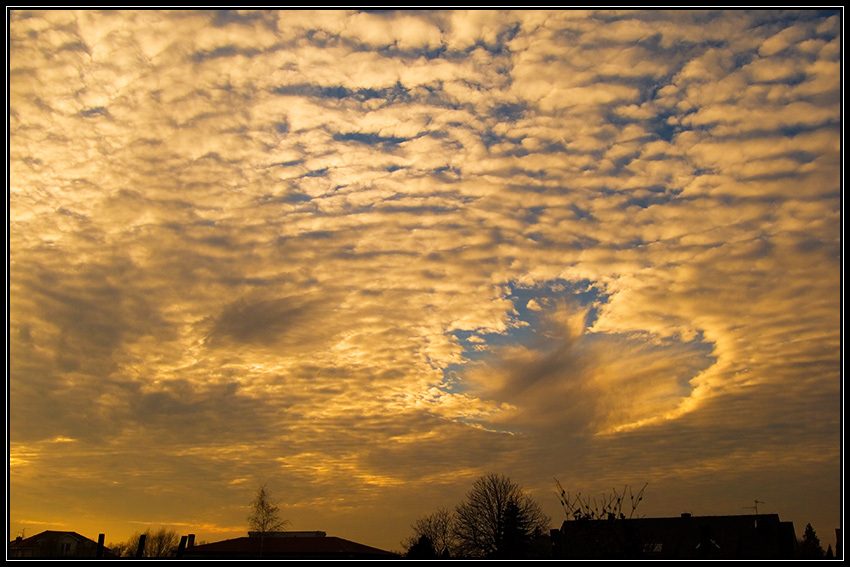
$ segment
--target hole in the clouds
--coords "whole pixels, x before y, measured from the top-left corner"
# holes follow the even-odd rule
[[[559,279],[533,286],[525,286],[517,284],[508,284],[505,288],[505,298],[510,300],[514,306],[513,312],[509,315],[506,332],[495,332],[484,329],[458,329],[453,332],[454,337],[464,350],[465,363],[448,366],[445,371],[447,379],[456,388],[463,388],[457,379],[466,363],[482,361],[491,356],[494,349],[510,345],[531,344],[539,337],[550,333],[542,323],[541,318],[556,308],[561,302],[568,301],[584,312],[582,322],[579,315],[574,323],[586,328],[591,326],[597,318],[599,306],[607,301],[607,295],[588,280],[574,282]]]
[[[487,328],[454,330],[454,338],[464,351],[464,362],[446,367],[443,389],[449,393],[460,393],[514,408],[506,417],[496,416],[485,425],[497,428],[534,427],[543,423],[557,423],[599,431],[608,431],[659,417],[674,411],[692,392],[692,379],[715,362],[712,345],[699,332],[692,338],[660,338],[649,333],[603,333],[590,330],[608,299],[604,290],[588,281],[557,280],[534,286],[506,285],[504,296],[514,305],[502,333]]]
[[[515,342],[540,331],[540,318],[545,312],[550,311],[561,301],[568,301],[578,308],[587,310],[586,326],[592,325],[596,318],[598,306],[606,302],[608,297],[600,288],[588,280],[572,281],[557,279],[539,285],[529,286],[511,283],[506,286],[504,297],[513,303],[514,310],[509,319],[507,333],[498,333],[475,331],[468,331],[473,335],[484,340],[489,344],[505,344]],[[463,331],[456,331],[457,339],[462,340]]]
[[[231,57],[237,54],[237,50],[235,46],[227,45],[229,46],[221,46],[209,51],[201,51],[193,55],[193,60],[198,63],[213,59],[227,57]]]
[[[394,146],[409,140],[406,138],[391,136],[383,136],[373,133],[353,132],[351,133],[340,133],[333,136],[334,141],[353,142],[371,146]]]
[[[293,191],[288,193],[280,199],[284,202],[292,204],[307,202],[311,200],[310,196],[306,194]]]
[[[499,119],[507,121],[515,121],[520,119],[523,117],[526,110],[523,105],[508,103],[507,104],[503,104],[493,109],[493,116]]]
[[[308,178],[311,177],[322,177],[328,172],[329,168],[325,167],[320,169],[312,170],[302,175],[302,177]]]
[[[100,106],[80,111],[80,115],[84,117],[91,117],[99,115],[104,115],[108,114],[107,108]]]

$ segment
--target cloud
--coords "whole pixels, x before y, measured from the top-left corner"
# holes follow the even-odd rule
[[[527,344],[494,347],[490,355],[470,366],[464,379],[478,396],[513,403],[507,416],[495,417],[495,422],[522,430],[533,430],[566,427],[575,432],[585,429],[590,433],[600,433],[623,428],[648,420],[654,420],[674,411],[691,393],[689,384],[703,370],[712,365],[711,346],[696,339],[688,342],[677,340],[657,341],[648,336],[607,335],[585,332],[590,308],[577,306],[573,300],[549,299],[545,312],[535,300],[533,334]]]
[[[720,469],[729,479],[751,450],[747,471],[770,470],[793,423],[817,423],[795,434],[794,449],[821,474],[836,463],[834,454],[817,460],[814,449],[834,442],[835,410],[823,411],[840,377],[840,21],[836,14],[814,12],[634,11],[14,11],[9,16],[9,248],[10,440],[16,465],[10,481],[14,516],[39,517],[59,489],[76,479],[93,492],[113,470],[129,501],[170,510],[174,478],[204,502],[192,506],[185,521],[241,526],[243,496],[267,477],[289,483],[288,503],[304,512],[318,503],[338,513],[309,517],[344,529],[359,525],[357,507],[373,507],[397,540],[407,520],[387,511],[412,490],[434,485],[428,501],[440,506],[480,471],[502,467],[542,494],[550,477],[569,469],[575,483],[616,476],[618,453],[633,462],[623,474],[649,474],[673,492],[694,497],[675,476]],[[75,463],[31,505],[22,504],[64,457]],[[109,509],[118,491],[97,508],[119,526],[128,519]]]

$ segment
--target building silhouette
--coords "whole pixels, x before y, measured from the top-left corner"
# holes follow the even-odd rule
[[[390,552],[337,537],[329,537],[323,531],[285,531],[264,533],[250,532],[248,536],[195,546],[187,547],[181,556],[186,559],[246,559],[250,558],[281,559],[397,559],[398,555]]]
[[[724,516],[693,516],[683,513],[680,517],[565,521],[560,530],[553,530],[553,557],[565,559],[779,559],[793,558],[796,554],[797,540],[792,522],[782,522],[776,514]]]
[[[27,538],[19,537],[9,543],[9,558],[31,558],[35,559],[56,558],[72,559],[83,558],[114,558],[118,557],[100,543],[87,538],[73,531],[58,531],[48,530]]]

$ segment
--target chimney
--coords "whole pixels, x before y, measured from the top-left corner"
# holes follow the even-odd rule
[[[181,537],[176,554],[177,558],[182,558],[183,554],[184,549],[185,550],[188,537],[184,535],[185,536],[181,536]]]
[[[135,558],[141,558],[143,557],[146,540],[146,535],[147,534],[143,533],[139,536],[139,540],[137,548]]]
[[[189,534],[188,537],[187,548],[195,547],[194,546],[195,538],[195,534]]]

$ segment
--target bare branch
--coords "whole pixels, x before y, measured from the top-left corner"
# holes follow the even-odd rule
[[[251,504],[251,512],[248,517],[249,531],[265,534],[280,530],[288,524],[288,521],[280,518],[279,511],[279,501],[275,500],[263,484],[257,491],[254,499]]]
[[[624,485],[622,493],[612,487],[611,493],[601,495],[598,502],[595,496],[582,498],[580,491],[574,496],[564,489],[556,477],[555,481],[557,489],[556,493],[564,510],[566,519],[575,520],[625,519],[627,515],[622,511],[627,491],[629,495],[630,509],[628,518],[632,518],[639,504],[642,500],[647,483],[635,494],[629,484]]]

